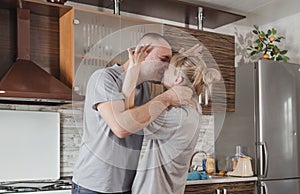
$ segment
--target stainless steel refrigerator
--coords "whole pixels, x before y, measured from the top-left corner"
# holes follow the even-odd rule
[[[234,154],[234,148],[237,144],[242,146],[244,154],[251,156],[253,158],[252,163],[255,174],[258,178],[257,191],[258,194],[300,194],[300,109],[300,65],[266,60],[261,60],[254,64],[245,64],[238,68],[236,72],[236,112],[226,114],[224,122],[220,122],[220,118],[216,117],[216,124],[222,125],[222,129],[216,141],[216,157],[221,160],[222,157]]]

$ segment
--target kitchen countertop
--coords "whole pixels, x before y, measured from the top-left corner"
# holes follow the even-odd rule
[[[205,184],[223,183],[234,182],[238,182],[253,181],[257,181],[257,177],[237,177],[223,176],[225,177],[210,178],[212,179],[204,180],[198,180],[188,181],[187,180],[186,185],[190,185]]]

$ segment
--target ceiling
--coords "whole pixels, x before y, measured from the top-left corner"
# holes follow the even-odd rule
[[[246,20],[248,24],[253,24],[262,25],[270,22],[275,21],[281,18],[298,13],[300,13],[300,1],[298,0],[240,0],[180,0],[183,1],[188,2],[205,6],[211,7],[238,14],[245,15],[247,19]]]

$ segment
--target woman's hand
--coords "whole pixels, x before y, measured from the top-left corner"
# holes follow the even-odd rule
[[[141,64],[146,58],[153,48],[151,44],[148,44],[144,45],[138,45],[134,51],[130,48],[127,49],[129,57],[129,62],[130,60],[129,67],[130,67]]]
[[[140,70],[140,65],[146,58],[150,52],[153,48],[150,44],[145,44],[147,45],[138,45],[136,49],[134,51],[130,48],[126,50],[128,50],[129,58],[129,65],[127,70],[126,73],[122,89],[122,91],[125,97],[125,109],[129,109],[134,107],[134,103],[135,91],[136,86]]]

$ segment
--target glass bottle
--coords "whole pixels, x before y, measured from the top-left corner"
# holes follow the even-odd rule
[[[241,146],[236,146],[236,151],[235,155],[232,160],[233,166],[232,164],[232,168],[234,171],[236,167],[239,159],[240,158],[243,156],[242,151],[242,150]]]

